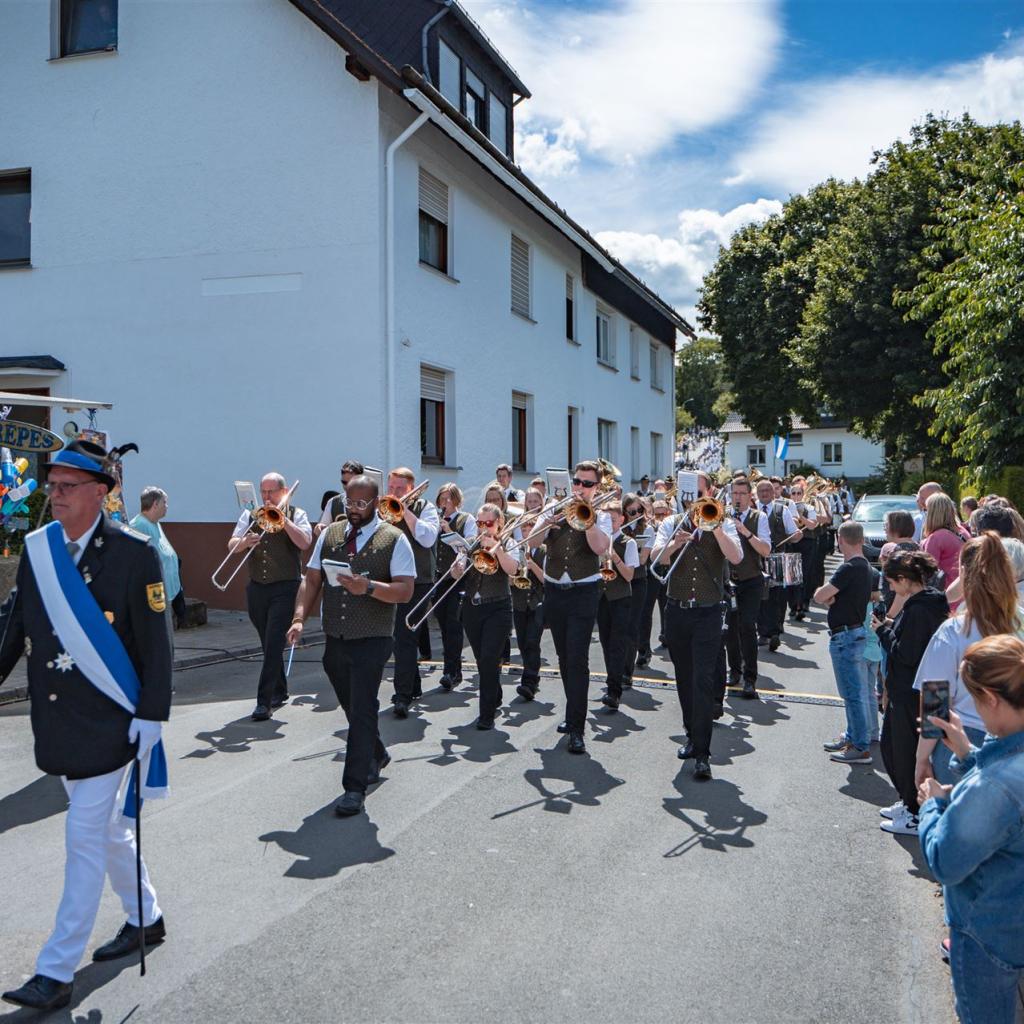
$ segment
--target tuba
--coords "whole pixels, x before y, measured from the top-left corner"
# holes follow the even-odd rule
[[[429,480],[425,480],[419,485],[400,499],[389,494],[382,497],[378,500],[378,517],[391,525],[398,525],[402,520],[408,505],[418,499],[425,491],[429,484]]]

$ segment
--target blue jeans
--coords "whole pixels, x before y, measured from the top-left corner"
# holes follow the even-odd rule
[[[960,780],[960,776],[953,773],[950,764],[953,752],[940,740],[936,745],[931,756],[932,767],[936,780],[944,785],[956,785]],[[980,747],[986,735],[984,731],[975,728],[965,727],[965,733],[973,746]]]
[[[953,928],[951,932],[950,963],[957,1013],[962,1024],[1014,1024],[1017,988],[1023,972],[989,955],[974,938],[962,931]]]
[[[849,743],[860,750],[869,750],[871,740],[871,722],[866,702],[869,686],[867,664],[863,657],[867,632],[862,626],[836,634],[830,639],[829,650],[839,695],[844,700],[847,723],[845,734]]]

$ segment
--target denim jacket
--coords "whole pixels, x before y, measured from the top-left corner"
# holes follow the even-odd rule
[[[944,885],[947,924],[970,934],[989,954],[1013,967],[1024,968],[1024,809],[1024,731],[1002,738],[987,737],[980,748],[974,748],[961,763],[954,757],[950,766],[963,776],[948,798],[931,798],[920,808],[919,843],[933,875]]]

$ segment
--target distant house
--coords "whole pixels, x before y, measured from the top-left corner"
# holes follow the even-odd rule
[[[825,415],[813,428],[800,418],[794,418],[785,454],[782,459],[776,459],[773,438],[760,438],[736,416],[732,414],[721,427],[727,464],[732,469],[756,468],[767,475],[786,475],[802,464],[814,466],[826,477],[833,478],[843,476],[854,482],[876,474],[884,459],[883,446],[854,433],[846,422]]]

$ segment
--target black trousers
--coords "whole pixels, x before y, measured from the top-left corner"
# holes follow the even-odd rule
[[[621,697],[626,669],[626,660],[629,649],[629,632],[631,601],[629,596],[609,602],[606,596],[601,596],[599,603],[597,617],[597,625],[604,658],[608,693],[616,698]]]
[[[718,677],[721,664],[723,617],[723,609],[721,603],[707,607],[685,608],[670,600],[666,607],[666,635],[669,653],[674,666],[677,689],[685,730],[698,758],[709,758],[714,708],[720,688]]]
[[[919,809],[915,779],[916,755],[918,736],[917,720],[919,709],[918,704],[912,701],[895,703],[890,700],[884,714],[880,737],[880,748],[884,766],[897,793],[910,812],[916,815]]]
[[[399,698],[410,701],[422,696],[421,680],[418,665],[418,642],[417,633],[409,630],[405,623],[406,615],[425,594],[429,589],[430,584],[415,583],[413,595],[409,602],[397,606],[394,636],[394,681],[395,693],[392,702]]]
[[[512,624],[511,598],[502,599],[476,605],[469,600],[464,600],[462,606],[462,621],[466,636],[470,643],[476,662],[479,681],[479,714],[482,719],[492,719],[502,702],[501,679],[501,660],[505,644],[509,637]]]
[[[388,636],[349,640],[327,636],[322,664],[349,723],[343,778],[344,791],[365,792],[372,762],[379,766],[387,752],[379,736],[379,691],[385,666],[393,647],[393,638]]]
[[[647,577],[638,580],[634,577],[631,594],[627,644],[624,673],[625,680],[631,682],[638,653],[642,630],[642,624],[647,595]]]
[[[787,588],[789,595],[789,606],[791,611],[803,611],[809,609],[812,597],[816,587],[814,583],[814,568],[817,544],[816,537],[805,537],[796,545],[794,550],[800,554],[803,583],[799,585]]]
[[[443,673],[457,682],[462,679],[462,653],[464,642],[463,628],[460,616],[460,605],[461,597],[457,587],[442,600],[433,606],[433,613],[438,623],[441,635],[443,648]]]
[[[763,638],[769,638],[778,637],[783,630],[786,606],[787,588],[779,587],[771,587],[768,592],[768,596],[761,601],[758,616],[758,634]]]
[[[752,683],[756,681],[758,674],[757,651],[757,624],[762,602],[763,580],[760,575],[752,579],[733,583],[735,607],[729,610],[727,617],[727,636],[726,641],[729,671]]]
[[[544,624],[544,606],[542,602],[533,609],[513,609],[513,620],[518,649],[523,663],[521,682],[535,691],[539,688],[539,676],[541,653],[541,642]]]
[[[263,655],[256,700],[257,704],[269,708],[272,703],[287,699],[287,682],[284,671],[284,650],[287,632],[290,627],[300,580],[264,584],[251,581],[247,584],[246,595],[249,618],[259,634]]]
[[[660,626],[659,633],[663,634],[665,617],[664,604],[664,588],[658,579],[653,576],[649,569],[644,605],[640,625],[637,647],[638,656],[649,658],[651,654],[651,635],[653,624],[654,606],[658,605],[660,609]]]
[[[589,649],[600,597],[599,583],[595,582],[564,588],[545,583],[545,620],[551,632],[558,659],[560,674],[566,698],[566,722],[570,731],[584,732],[586,719],[589,684]]]

